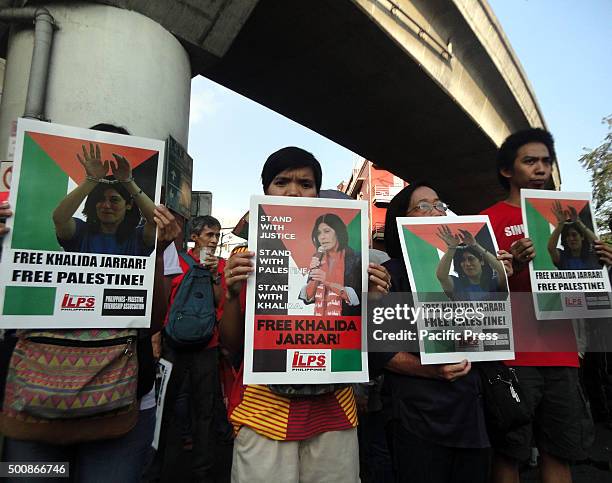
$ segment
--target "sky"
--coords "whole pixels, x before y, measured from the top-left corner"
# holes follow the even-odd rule
[[[612,0],[488,0],[526,73],[534,91],[548,128],[554,134],[560,167],[563,191],[591,191],[589,176],[577,162],[585,147],[594,148],[602,142],[607,131],[601,120],[612,113],[610,47],[612,43]],[[338,183],[349,178],[354,165],[361,157],[306,128],[199,75],[192,80],[189,145],[188,150],[194,161],[193,189],[213,191],[213,215],[220,219],[224,227],[233,226],[247,209],[250,195],[262,193],[260,173],[264,161],[271,153],[284,146],[295,145],[312,152],[323,165],[323,189],[336,187]]]

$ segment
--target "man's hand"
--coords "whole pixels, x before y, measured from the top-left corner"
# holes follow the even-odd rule
[[[528,238],[524,238],[514,242],[511,246],[510,251],[513,257],[515,264],[515,268],[521,270],[525,268],[526,264],[530,262],[536,255],[534,246],[532,241]]]
[[[178,222],[169,209],[162,205],[158,205],[153,212],[153,219],[157,226],[157,250],[163,252],[180,234],[182,230]]]
[[[595,251],[601,263],[607,266],[612,266],[612,246],[604,241],[598,240],[594,240],[593,243]]]
[[[13,214],[7,201],[3,201],[5,202],[0,203],[0,218],[4,219],[12,216]],[[6,227],[5,222],[0,222],[0,238],[6,235],[10,229]]]
[[[498,250],[497,255],[497,259],[503,263],[506,273],[507,277],[511,277],[514,273],[513,264],[513,258],[512,254],[504,250]]]
[[[243,284],[250,274],[254,272],[254,268],[252,260],[255,255],[255,253],[251,251],[247,252],[242,252],[232,255],[227,262],[224,272],[227,288],[226,298],[230,298],[239,295]]]
[[[448,364],[425,366],[431,368],[432,375],[431,377],[452,382],[466,375],[470,372],[472,366],[470,361],[464,359],[462,362],[455,364]]]
[[[207,254],[205,258],[202,262],[204,267],[208,269],[213,274],[217,272],[218,268],[219,258],[211,254]]]
[[[97,144],[89,143],[89,153],[84,145],[82,145],[83,159],[77,152],[76,156],[85,169],[86,175],[98,179],[104,178],[107,174],[109,169],[109,160],[102,162],[99,145]]]

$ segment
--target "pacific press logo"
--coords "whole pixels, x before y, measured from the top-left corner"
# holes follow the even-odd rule
[[[69,294],[64,294],[61,305],[61,311],[94,311],[95,307],[95,300],[96,300],[94,296],[75,295]]]

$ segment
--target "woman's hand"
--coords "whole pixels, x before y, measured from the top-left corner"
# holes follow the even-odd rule
[[[561,205],[559,201],[555,201],[553,204],[552,211],[557,221],[558,226],[559,225],[563,224],[567,221],[569,217],[567,212],[563,210]]]
[[[4,219],[9,217],[13,214],[10,208],[8,201],[3,201],[5,202],[0,203],[0,218]],[[4,222],[0,222],[0,239],[7,234],[9,230],[6,226]]]
[[[118,181],[123,182],[131,181],[132,177],[132,170],[130,165],[127,159],[120,155],[113,153],[113,157],[115,158],[115,162],[111,162],[111,170],[113,175]]]
[[[310,279],[317,282],[321,283],[325,283],[326,279],[326,273],[324,270],[317,268],[310,270]]]
[[[391,286],[391,276],[387,269],[383,266],[375,263],[370,263],[367,270],[369,275],[369,286],[368,291],[371,292],[386,294],[389,293]]]
[[[84,144],[83,146],[82,144],[83,158],[77,153],[77,157],[79,161],[83,166],[87,175],[97,179],[102,179],[107,175],[109,168],[109,160],[102,162],[99,145],[97,144],[89,143],[89,154]]]
[[[459,245],[460,241],[459,237],[457,235],[453,235],[449,227],[445,225],[443,225],[438,228],[437,236],[446,243],[447,247],[450,249],[456,248]]]
[[[512,254],[504,250],[498,250],[497,255],[498,253],[497,259],[503,263],[506,273],[507,277],[511,277],[513,275],[514,271],[512,262],[513,258]]]
[[[320,267],[321,263],[321,261],[318,256],[313,256],[310,263],[309,268],[311,270],[315,269]]]
[[[467,360],[463,360],[462,362],[455,364],[451,364],[431,365],[432,377],[438,379],[444,380],[452,382],[466,375],[470,372],[471,368],[471,362]]]
[[[569,206],[568,214],[570,221],[575,223],[579,221],[578,214],[576,208],[573,206]]]
[[[598,240],[594,240],[593,243],[595,251],[601,263],[607,266],[612,266],[612,246],[604,241]]]
[[[254,272],[254,268],[252,260],[255,255],[255,253],[251,251],[247,252],[242,252],[232,255],[228,260],[224,272],[227,288],[227,298],[239,295],[243,284],[250,274]]]

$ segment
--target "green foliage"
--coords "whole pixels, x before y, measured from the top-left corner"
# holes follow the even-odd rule
[[[612,238],[609,225],[612,221],[612,115],[603,118],[602,123],[607,124],[608,132],[604,140],[601,145],[592,150],[585,148],[585,153],[579,160],[580,164],[589,172],[591,179],[591,183],[593,190],[593,197],[596,220],[601,235],[605,234],[604,238]]]

